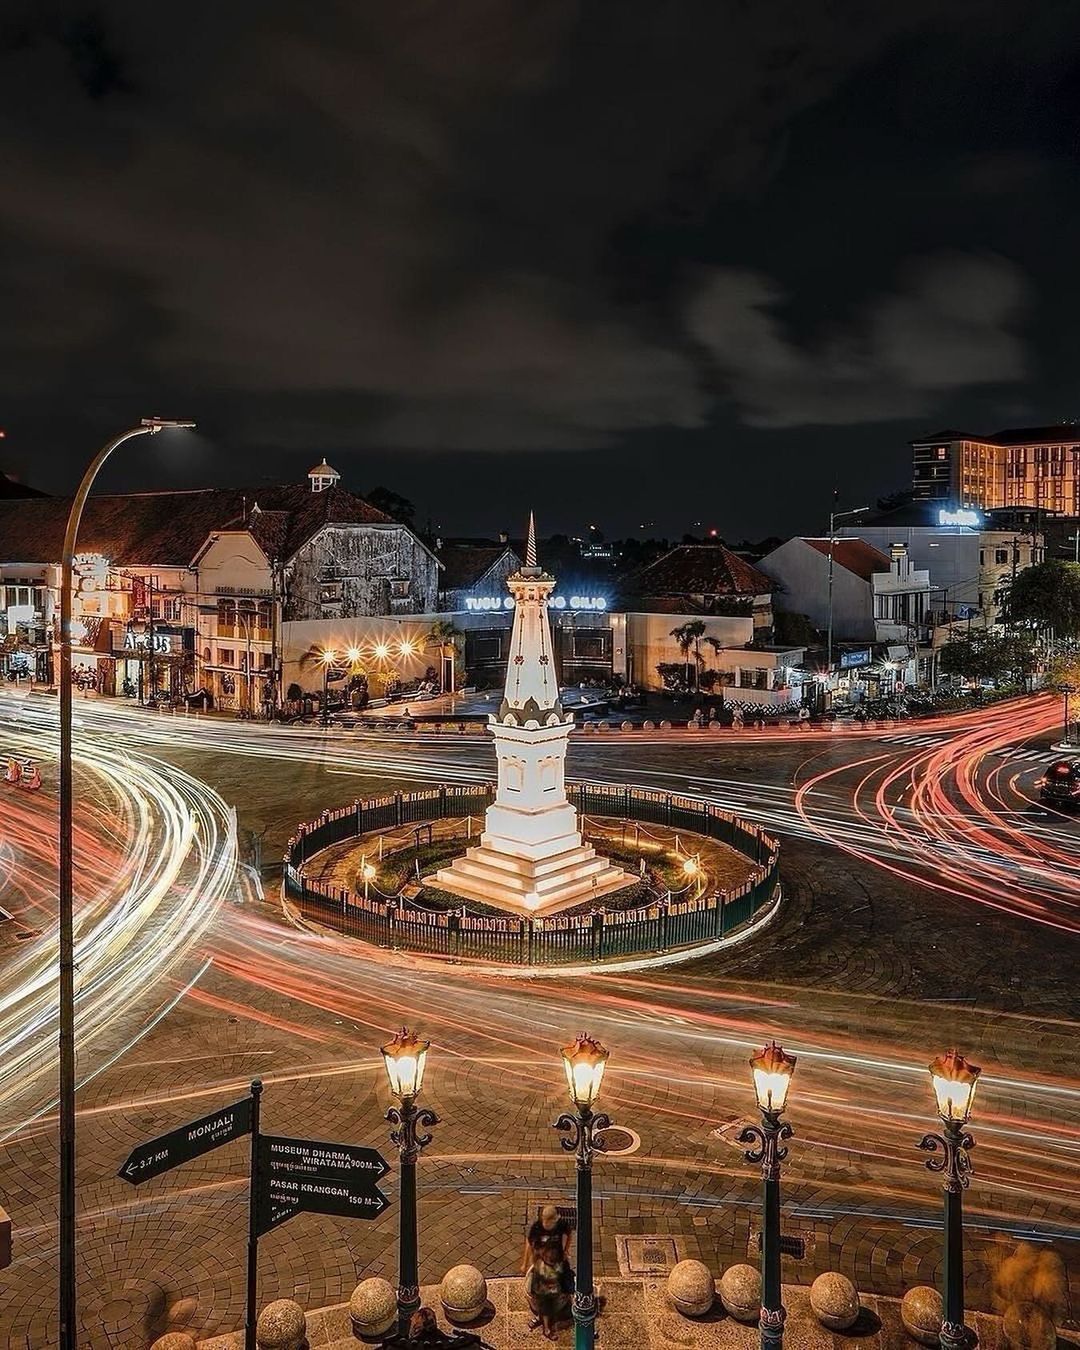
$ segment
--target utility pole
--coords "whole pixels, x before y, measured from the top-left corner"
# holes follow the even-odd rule
[[[831,676],[833,660],[833,606],[834,584],[834,562],[837,522],[847,518],[855,517],[869,510],[867,506],[841,511],[836,510],[839,493],[835,490],[833,496],[833,508],[829,517],[829,534],[827,598],[827,674],[831,685]]]

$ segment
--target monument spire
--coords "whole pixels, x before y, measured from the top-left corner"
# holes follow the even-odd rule
[[[537,568],[537,557],[534,513],[530,511],[527,535],[525,558],[525,567],[531,569]]]

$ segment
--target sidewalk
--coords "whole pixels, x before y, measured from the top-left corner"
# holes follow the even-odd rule
[[[665,1279],[599,1279],[596,1286],[601,1308],[596,1337],[604,1350],[756,1350],[759,1343],[759,1328],[735,1320],[722,1309],[719,1299],[706,1317],[692,1319],[678,1314],[667,1299]],[[863,1295],[859,1319],[849,1331],[840,1333],[824,1329],[810,1309],[808,1286],[783,1286],[783,1299],[788,1315],[783,1338],[786,1350],[918,1350],[918,1344],[902,1327],[898,1300]],[[488,1310],[477,1322],[463,1329],[476,1332],[492,1350],[540,1350],[549,1344],[538,1329],[530,1330],[531,1315],[527,1308],[522,1279],[488,1280]],[[347,1303],[307,1313],[307,1333],[311,1350],[353,1350],[362,1342],[353,1334]],[[977,1313],[968,1315],[968,1325],[977,1333],[980,1350],[1004,1350],[1000,1317]],[[444,1318],[437,1285],[421,1289],[422,1303],[436,1313],[441,1330],[452,1332],[456,1328]],[[199,1350],[243,1350],[243,1334],[239,1332],[198,1342]],[[556,1344],[569,1348],[573,1341],[572,1325],[561,1326]],[[1059,1347],[1080,1345],[1080,1336],[1059,1332]]]

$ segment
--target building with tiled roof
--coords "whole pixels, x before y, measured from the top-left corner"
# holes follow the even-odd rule
[[[930,607],[930,573],[925,569],[914,569],[905,546],[899,545],[888,555],[859,537],[827,538],[796,537],[785,542],[761,559],[758,567],[772,579],[775,586],[773,600],[777,611],[805,616],[818,631],[827,632],[831,614],[833,638],[839,643],[899,642],[910,629],[913,645],[919,645]]]
[[[256,708],[279,696],[282,671],[292,658],[290,633],[307,646],[333,635],[344,624],[434,612],[439,564],[431,550],[407,527],[340,486],[338,474],[328,467],[305,483],[249,489],[215,489],[90,497],[80,531],[75,670],[103,693],[134,689],[142,698],[158,692],[173,698],[199,688],[206,688],[219,706]],[[33,674],[45,679],[53,637],[63,539],[70,502],[60,497],[0,498],[0,635],[16,639],[7,643],[7,663],[25,658]]]
[[[440,541],[436,544],[436,555],[441,565],[439,581],[439,610],[452,612],[465,609],[468,597],[483,594],[504,595],[506,578],[521,566],[521,558],[508,543],[491,544],[452,540]]]
[[[621,602],[629,608],[690,615],[753,615],[756,629],[771,627],[772,582],[763,572],[720,544],[684,544],[675,547],[651,563],[625,577],[620,588]]]

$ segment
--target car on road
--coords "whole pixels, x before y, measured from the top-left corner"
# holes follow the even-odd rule
[[[1043,803],[1060,809],[1073,810],[1080,808],[1080,758],[1063,758],[1050,763],[1039,783],[1040,798]]]

